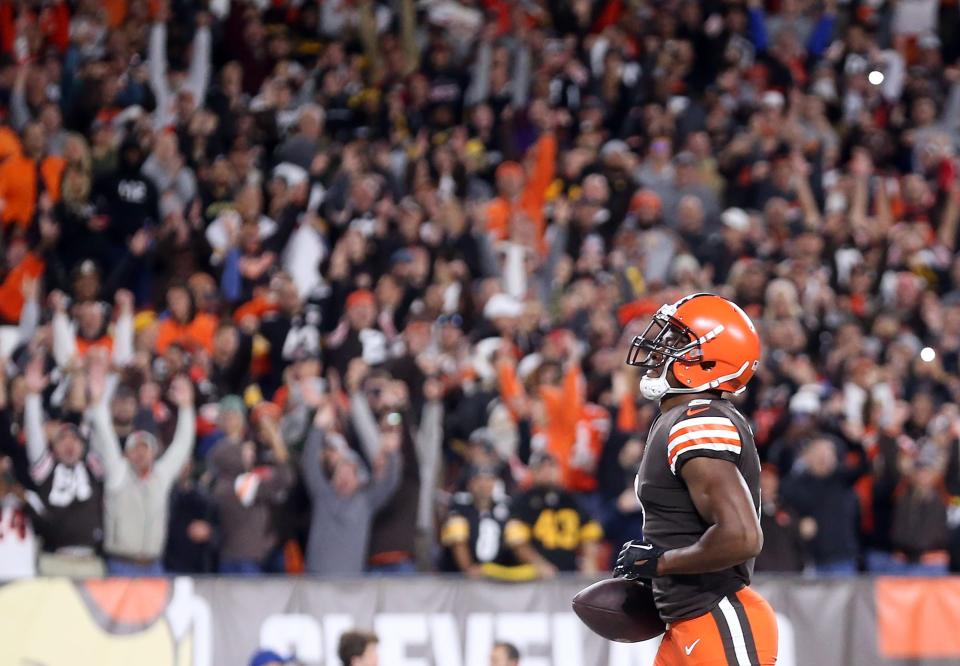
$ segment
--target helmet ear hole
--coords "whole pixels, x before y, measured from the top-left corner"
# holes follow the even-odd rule
[[[705,361],[699,364],[703,370],[708,371],[713,370],[716,365],[716,361]]]

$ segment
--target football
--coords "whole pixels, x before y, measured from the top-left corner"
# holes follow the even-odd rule
[[[573,609],[580,619],[594,632],[610,641],[629,643],[645,641],[660,635],[665,631],[665,626],[657,611],[649,584],[641,581],[629,581],[622,578],[612,578],[600,581],[580,591],[572,600]]]

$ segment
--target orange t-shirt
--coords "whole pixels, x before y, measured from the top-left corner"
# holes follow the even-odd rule
[[[0,217],[4,226],[14,223],[25,229],[31,223],[38,198],[37,168],[36,161],[19,153],[10,156],[0,167],[0,197],[5,203]],[[65,163],[62,158],[52,156],[46,158],[41,162],[39,170],[43,181],[44,187],[51,199],[55,202],[60,199],[60,182]]]
[[[267,313],[276,311],[278,308],[276,304],[272,303],[264,296],[258,295],[238,307],[234,312],[233,319],[237,322],[241,322],[246,316],[252,316],[258,319],[262,318]]]
[[[164,354],[171,344],[177,343],[187,348],[203,347],[207,352],[212,352],[213,346],[213,339],[219,320],[213,315],[206,313],[199,313],[188,324],[180,324],[170,316],[159,323],[155,347],[157,354]]]
[[[126,0],[101,0],[101,5],[104,9],[109,27],[116,29],[121,27],[125,21],[128,9]],[[154,3],[150,3],[151,15],[155,12]]]
[[[545,449],[556,458],[560,466],[564,487],[572,491],[591,491],[596,489],[596,479],[593,469],[609,432],[610,422],[609,412],[601,407],[585,402],[585,384],[579,364],[571,364],[564,376],[560,386],[541,386],[539,390],[546,414],[543,426],[535,428],[534,435],[545,437]],[[497,368],[501,395],[505,403],[509,404],[512,398],[522,395],[524,391],[513,367],[503,364]]]
[[[78,357],[84,357],[93,348],[104,348],[108,353],[112,353],[113,347],[113,338],[109,335],[105,335],[97,339],[90,340],[77,336],[76,341],[76,348]]]
[[[609,412],[601,406],[593,403],[585,403],[582,408],[579,419],[576,424],[575,438],[562,469],[564,487],[574,492],[594,492],[598,486],[596,471],[604,445],[609,435],[611,422]]]
[[[37,278],[43,273],[45,266],[44,262],[33,253],[28,253],[21,263],[11,270],[0,285],[0,318],[9,323],[14,324],[18,322],[24,302],[22,291],[22,285],[25,278]]]
[[[41,165],[41,172],[44,182],[45,188],[52,201],[56,203],[60,201],[62,175],[65,169],[66,163],[64,159],[58,156],[48,156],[43,161]]]
[[[635,397],[632,391],[627,391],[622,397],[619,402],[617,416],[617,430],[624,432],[630,432],[636,430],[638,426],[638,414]]]
[[[541,252],[545,251],[544,240],[545,227],[543,211],[547,191],[555,175],[557,152],[557,139],[553,133],[545,133],[530,150],[534,155],[534,163],[518,201],[512,202],[502,197],[495,198],[487,205],[487,227],[497,240],[509,239],[511,218],[515,211],[523,212],[529,217],[535,227],[537,241]]]

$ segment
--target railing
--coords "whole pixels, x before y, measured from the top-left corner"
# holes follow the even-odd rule
[[[570,611],[570,598],[590,581],[578,578],[519,584],[488,583],[443,576],[333,580],[302,578],[197,578],[88,580],[39,579],[0,586],[0,664],[78,665],[215,666],[247,663],[254,650],[267,646],[304,664],[339,665],[335,652],[340,633],[352,626],[374,629],[379,637],[380,663],[384,666],[488,666],[490,646],[499,639],[515,643],[523,653],[522,666],[646,666],[652,664],[658,641],[635,645],[608,644],[588,631]],[[761,577],[753,585],[777,610],[780,633],[780,666],[946,666],[960,663],[960,578],[850,578],[823,580]]]

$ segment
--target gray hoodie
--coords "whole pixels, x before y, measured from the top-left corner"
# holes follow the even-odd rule
[[[332,576],[358,575],[363,572],[367,554],[371,522],[376,512],[391,499],[400,481],[401,461],[398,452],[388,454],[386,467],[381,478],[374,478],[349,497],[342,497],[336,493],[322,466],[321,457],[324,433],[314,427],[310,432],[301,462],[303,477],[312,501],[312,516],[306,556],[306,566],[309,573]]]

